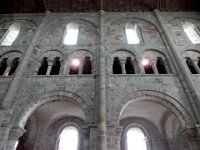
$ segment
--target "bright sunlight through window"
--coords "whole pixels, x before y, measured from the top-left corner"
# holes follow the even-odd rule
[[[200,44],[200,37],[199,32],[192,23],[188,22],[185,22],[183,26],[183,28],[188,37],[193,44]]]
[[[66,45],[76,45],[78,40],[79,29],[78,28],[78,24],[71,22],[72,23],[68,23],[66,29],[64,36],[63,44],[64,43]]]
[[[147,150],[146,138],[145,137],[142,131],[138,128],[130,128],[127,133],[127,150]]]
[[[140,44],[140,39],[138,34],[137,29],[138,28],[136,24],[132,25],[132,24],[127,23],[125,27],[126,36],[128,44]]]
[[[3,46],[8,46],[12,45],[12,44],[15,40],[17,37],[19,33],[21,28],[20,24],[16,23],[15,23],[11,25],[8,30],[4,36],[2,41],[1,44]]]
[[[58,150],[78,150],[78,132],[77,128],[76,128],[72,126],[68,126],[70,127],[66,127],[65,130],[64,128],[60,135],[59,139],[59,143]]]

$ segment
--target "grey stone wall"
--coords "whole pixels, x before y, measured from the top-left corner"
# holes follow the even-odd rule
[[[63,120],[53,121],[45,126],[42,132],[33,126],[42,123],[41,120],[32,119],[34,112],[43,106],[50,103],[60,101],[69,102],[75,104],[84,111],[85,118],[76,124],[80,127],[81,139],[81,144],[80,149],[88,149],[93,150],[98,149],[98,134],[97,130],[98,126],[99,103],[102,99],[97,99],[100,91],[99,86],[99,75],[98,71],[99,63],[99,58],[98,51],[100,50],[99,43],[99,13],[75,13],[51,14],[47,13],[45,16],[42,14],[12,15],[0,15],[0,37],[2,37],[10,25],[14,22],[18,22],[22,24],[22,30],[12,46],[0,46],[0,60],[7,54],[15,50],[21,54],[20,66],[23,62],[26,67],[17,70],[14,76],[4,77],[0,77],[0,103],[7,103],[4,95],[9,94],[11,98],[9,107],[0,109],[1,116],[0,119],[1,126],[0,139],[0,145],[3,150],[11,150],[17,139],[25,132],[23,129],[28,119],[35,123],[27,130],[28,136],[27,141],[30,145],[30,150],[42,149],[47,150],[54,149],[56,139],[40,144],[40,141],[36,144],[30,139],[35,137],[31,134],[37,131],[37,138],[41,133],[44,138],[53,136],[51,132],[57,134],[61,123],[77,122],[77,116],[64,116]],[[103,28],[104,34],[103,45],[105,48],[105,62],[106,100],[105,104],[107,124],[107,150],[114,150],[125,149],[125,144],[126,132],[130,124],[140,124],[147,127],[149,144],[150,149],[170,149],[176,142],[168,144],[166,132],[173,130],[176,137],[182,134],[182,130],[195,128],[195,124],[198,119],[194,114],[193,108],[198,106],[191,106],[187,93],[188,89],[183,88],[183,84],[187,84],[178,76],[183,72],[176,72],[176,65],[169,54],[172,50],[154,13],[150,12],[122,13],[106,13],[105,11]],[[194,12],[159,12],[160,16],[163,20],[173,40],[177,52],[180,57],[180,61],[191,78],[196,93],[200,96],[198,92],[200,90],[198,74],[193,76],[189,71],[185,63],[185,55],[191,55],[198,59],[199,55],[200,44],[192,45],[181,27],[184,21],[189,21],[199,28],[200,22],[199,13]],[[170,115],[161,117],[159,126],[151,123],[147,119],[149,118],[134,119],[134,113],[129,121],[120,118],[121,114],[126,106],[135,101],[150,100],[167,108],[174,118],[174,127],[170,128]],[[164,58],[168,74],[155,74],[149,75],[145,74],[141,61],[146,56],[153,58],[160,57]],[[92,75],[69,75],[69,69],[73,56],[79,57],[82,61],[85,56],[90,56],[92,63]],[[60,74],[55,76],[38,76],[37,73],[43,57],[47,57],[51,62],[56,57],[60,57],[61,63],[61,67]],[[123,63],[128,56],[135,60],[136,74],[126,75],[128,74],[113,75],[112,70],[113,61],[114,57],[119,57]],[[67,23],[74,22],[78,23],[80,31],[79,30],[78,44],[74,46],[62,45],[63,35]],[[140,28],[142,39],[142,43],[137,45],[128,45],[126,41],[125,30],[124,32],[126,22],[137,24]],[[9,90],[12,80],[19,79],[15,89]],[[13,136],[14,129],[24,131]],[[14,57],[16,53],[12,53],[6,57]],[[193,50],[194,52],[184,53],[188,50]],[[16,74],[19,70],[23,74]],[[27,53],[31,54],[27,57]],[[159,143],[159,136],[161,139]]]

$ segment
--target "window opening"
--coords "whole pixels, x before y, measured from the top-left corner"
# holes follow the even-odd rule
[[[126,143],[127,141],[127,150],[147,150],[147,146],[146,137],[145,138],[144,134],[141,129],[137,128],[130,128],[127,132],[126,136],[127,140]]]
[[[140,38],[138,34],[138,27],[135,23],[134,25],[130,23],[127,23],[125,27],[125,29],[127,41],[128,44],[140,44]]]
[[[54,63],[51,70],[50,75],[59,75],[61,64],[60,65],[60,60],[59,59],[61,58],[57,57],[54,59]]]
[[[80,63],[79,59],[76,58],[72,60],[72,65],[71,63],[69,74],[71,75],[75,75],[79,73],[79,67]]]
[[[144,67],[145,73],[148,74],[154,74],[153,68],[152,67],[151,60],[149,58],[145,58],[142,60],[142,64]]]
[[[164,62],[161,57],[158,57],[157,59],[156,66],[159,74],[167,74],[166,68]]]
[[[131,57],[127,57],[125,65],[126,73],[127,74],[135,74],[134,68]]]
[[[122,74],[122,70],[121,65],[119,58],[120,57],[114,57],[113,68],[113,74]]]
[[[67,24],[65,32],[64,37],[63,43],[66,45],[76,45],[78,40],[79,29],[78,28],[78,24],[76,23],[70,22],[72,23],[69,23]]]
[[[82,74],[91,74],[92,66],[91,62],[90,57],[86,56],[88,57],[85,57],[83,65],[83,69]]]
[[[186,58],[186,63],[189,69],[192,74],[197,74],[197,72],[194,66],[194,64],[191,58],[187,57],[189,58]]]
[[[11,65],[11,69],[9,73],[9,75],[13,75],[15,72],[19,63],[19,58],[15,58],[12,63]]]
[[[64,128],[59,137],[59,141],[58,150],[78,150],[79,137],[77,128],[76,128],[72,126],[68,126],[70,127],[66,127],[65,130]]]
[[[11,25],[3,37],[3,41],[2,39],[1,44],[3,46],[8,46],[12,45],[12,44],[15,40],[19,34],[20,32],[21,27],[19,23],[15,23]]]
[[[7,59],[9,58],[5,58],[1,61],[0,66],[0,75],[2,76],[4,73],[7,67]]]
[[[48,67],[47,57],[44,57],[41,64],[41,67],[39,68],[38,75],[46,75],[46,74]]]
[[[183,28],[186,34],[190,40],[193,44],[200,44],[200,35],[199,30],[194,26],[195,25],[189,22],[185,22],[183,25]]]

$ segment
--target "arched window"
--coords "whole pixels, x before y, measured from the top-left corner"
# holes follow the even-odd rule
[[[183,28],[188,37],[193,44],[200,44],[200,35],[199,30],[194,26],[195,25],[189,22],[186,22],[183,24]]]
[[[7,67],[7,59],[9,58],[5,58],[1,61],[0,66],[0,75],[2,76],[4,73]]]
[[[50,75],[59,75],[61,64],[60,65],[60,60],[59,59],[61,58],[57,57],[54,59],[54,63],[51,70]]]
[[[78,36],[79,32],[78,25],[77,23],[71,22],[72,23],[68,23],[66,27],[63,40],[63,44],[66,45],[76,45],[78,40]]]
[[[41,64],[41,67],[39,68],[38,75],[46,75],[46,74],[48,67],[47,57],[44,57]]]
[[[167,74],[167,73],[164,62],[161,57],[158,57],[157,59],[156,66],[159,74]]]
[[[83,67],[82,74],[91,74],[92,67],[90,59],[91,58],[87,56],[87,58],[86,56],[83,63]]]
[[[127,133],[126,134],[126,140],[127,150],[148,150],[147,147],[147,143],[146,138],[142,130],[138,128],[133,127],[133,128],[128,129]]]
[[[141,40],[140,42],[140,38],[137,24],[135,24],[127,23],[125,27],[125,31],[128,45],[129,44],[140,44]]]
[[[186,63],[189,69],[192,74],[197,74],[197,70],[195,69],[194,64],[191,58],[187,57],[186,58]]]
[[[134,68],[131,57],[127,57],[125,65],[126,73],[127,74],[135,74]]]
[[[120,57],[114,57],[113,68],[113,74],[122,74],[122,70],[121,65],[119,58]]]
[[[15,40],[19,34],[21,27],[19,23],[15,23],[11,25],[3,37],[1,41],[1,45],[4,46],[8,46],[12,45],[12,44]]]
[[[79,136],[78,129],[76,127],[72,126],[67,126],[69,127],[64,128],[61,133],[59,137],[59,141],[58,150],[78,150]]]

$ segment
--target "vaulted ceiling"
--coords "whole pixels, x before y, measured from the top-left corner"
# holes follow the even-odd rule
[[[150,11],[156,8],[162,11],[199,11],[200,9],[200,0],[0,0],[0,13],[22,13],[43,12],[46,10],[48,10],[52,12],[95,12],[101,9],[102,9],[109,12],[122,12],[131,11],[131,12],[138,11]]]

